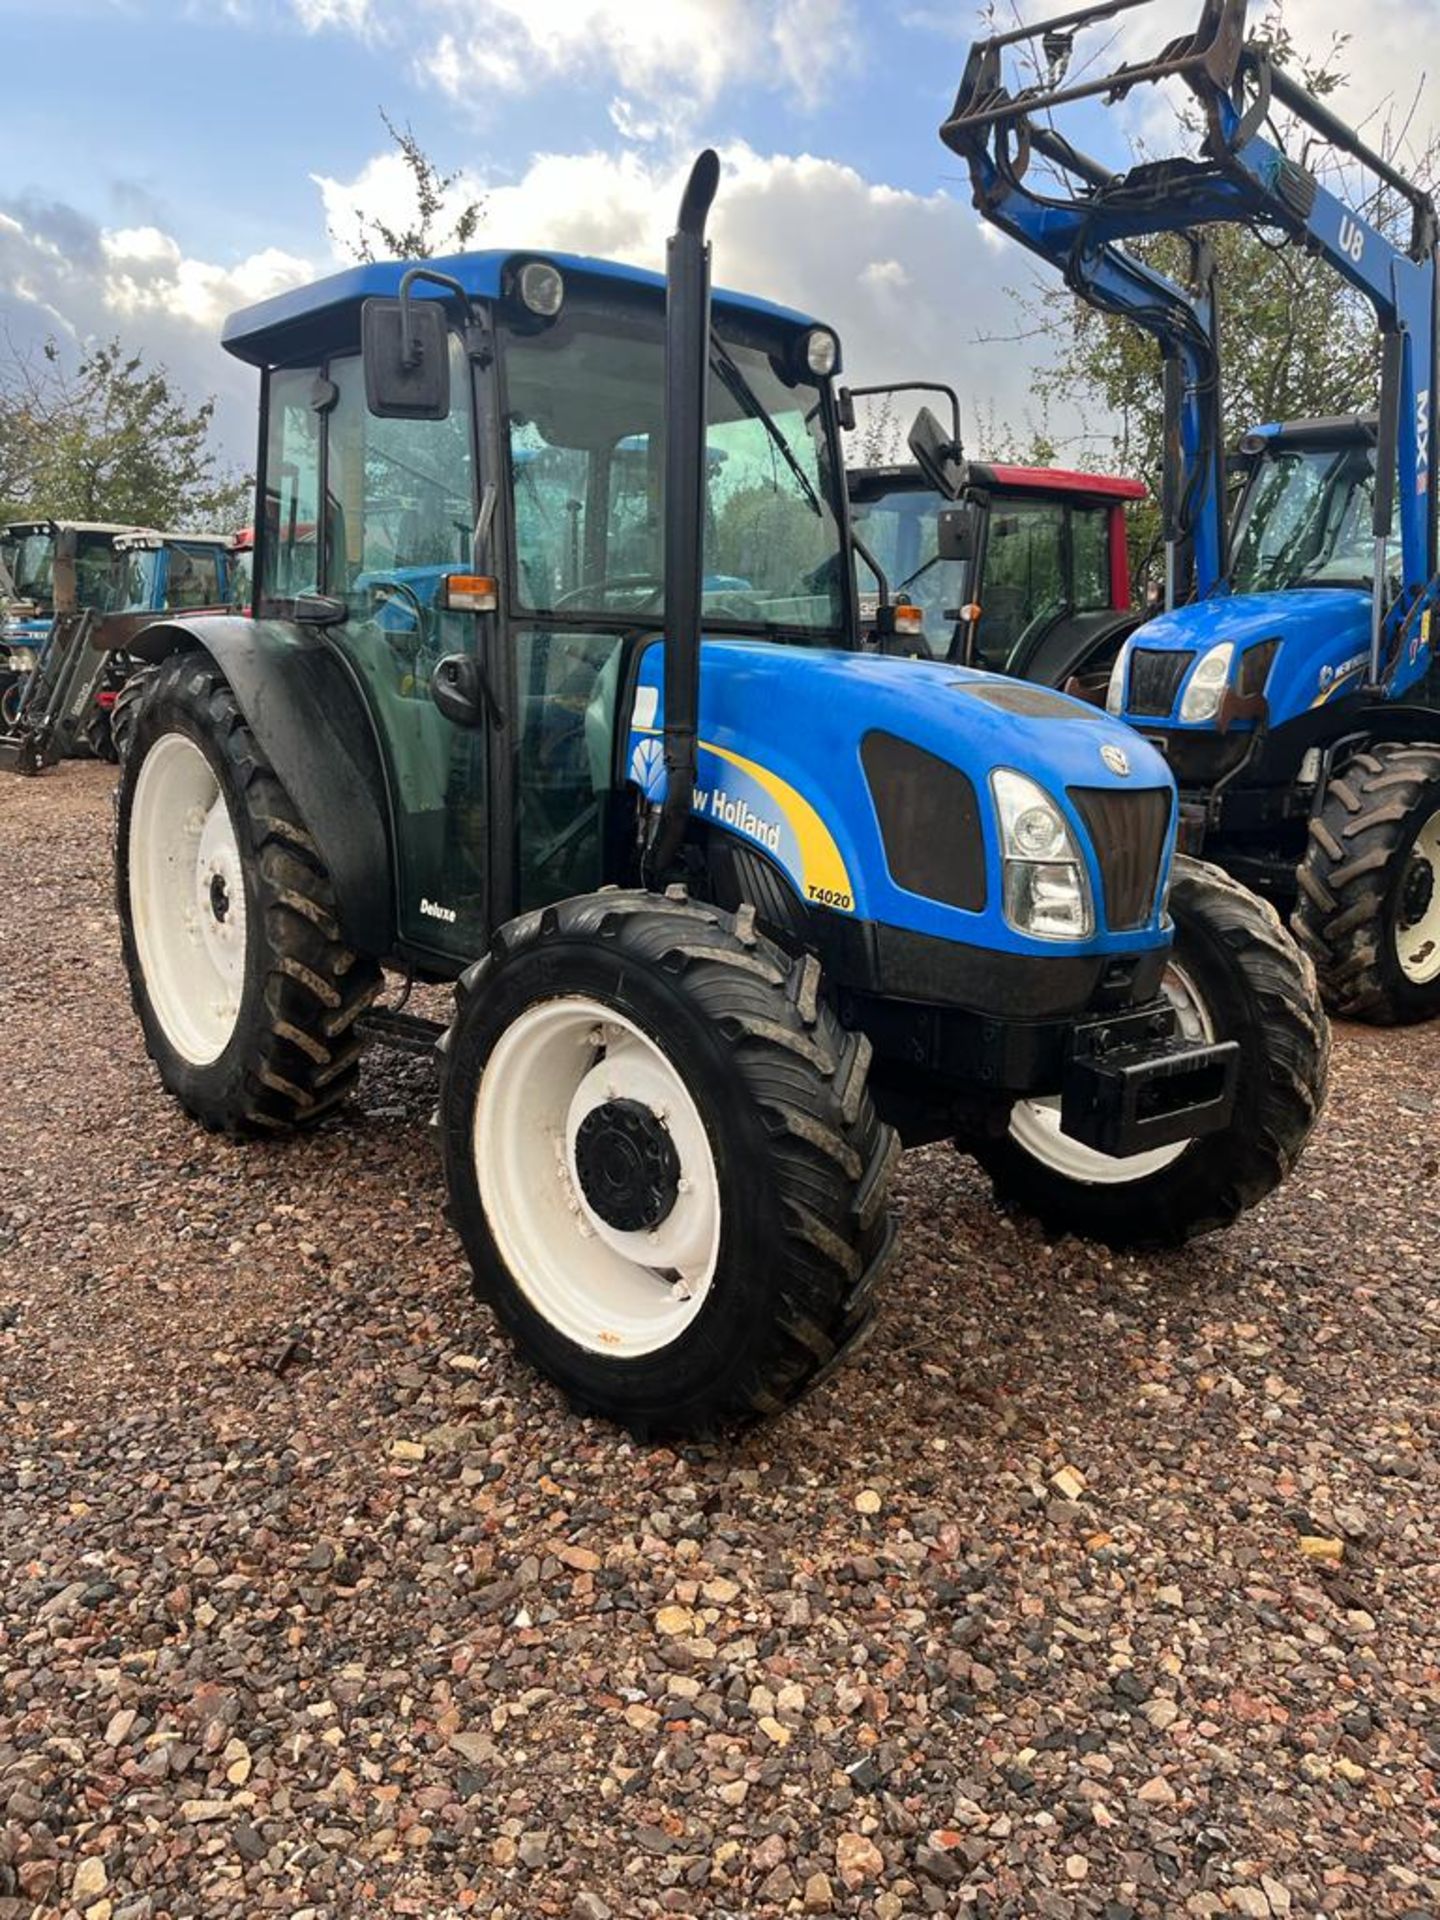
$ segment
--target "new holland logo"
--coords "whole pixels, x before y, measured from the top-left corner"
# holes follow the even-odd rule
[[[1131,770],[1127,754],[1118,746],[1106,742],[1100,748],[1100,755],[1105,766],[1118,777],[1128,777]]]

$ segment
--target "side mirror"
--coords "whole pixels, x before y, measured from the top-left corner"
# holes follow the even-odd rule
[[[921,407],[908,434],[908,448],[929,485],[947,499],[956,500],[965,485],[965,469],[958,444],[945,434],[935,416],[928,407]]]
[[[361,319],[362,349],[368,410],[377,417],[422,420],[446,419],[450,411],[449,330],[443,306],[434,300],[372,298],[363,302]]]
[[[937,555],[944,561],[973,562],[978,549],[978,529],[976,508],[971,502],[942,509],[939,513],[937,525]]]
[[[481,725],[485,717],[485,684],[478,659],[474,655],[457,653],[444,656],[436,665],[430,681],[430,697],[441,714],[456,726],[472,729]]]

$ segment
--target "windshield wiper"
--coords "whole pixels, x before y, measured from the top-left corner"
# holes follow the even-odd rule
[[[896,585],[892,592],[898,594],[911,586],[939,563],[943,557],[938,553],[929,558]]]
[[[797,481],[815,517],[824,518],[823,505],[809,477],[782,433],[720,340],[711,334],[711,362],[725,387],[747,415],[761,424],[772,444],[779,452]]]

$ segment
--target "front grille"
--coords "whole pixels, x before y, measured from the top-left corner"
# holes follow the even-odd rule
[[[1163,851],[1171,817],[1172,795],[1166,788],[1125,791],[1109,788],[1069,788],[1069,796],[1083,819],[1096,853],[1102,879],[1106,926],[1116,932],[1143,926],[1149,918],[1155,902]]]
[[[1165,718],[1171,714],[1180,685],[1195,656],[1194,652],[1137,648],[1131,649],[1126,712],[1144,717]]]
[[[986,898],[985,844],[975,787],[962,770],[900,737],[877,730],[867,734],[861,744],[862,763],[880,824],[887,866],[897,885],[918,895],[972,912],[983,911]]]

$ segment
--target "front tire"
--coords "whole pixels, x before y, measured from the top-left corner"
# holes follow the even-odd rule
[[[1440,747],[1420,744],[1381,743],[1355,755],[1329,784],[1320,813],[1310,822],[1310,838],[1297,877],[1300,892],[1293,921],[1296,936],[1314,958],[1325,1003],[1334,1015],[1378,1025],[1410,1024],[1440,1015]]]
[[[125,964],[146,1043],[167,1089],[206,1127],[237,1134],[272,1132],[314,1124],[344,1099],[355,1083],[362,1046],[354,1021],[380,990],[380,967],[345,944],[328,875],[292,801],[269,765],[218,666],[192,652],[160,667],[131,717],[118,795],[117,892]]]
[[[680,898],[614,890],[566,901],[513,922],[458,987],[456,1020],[442,1043],[440,1118],[450,1211],[474,1270],[477,1295],[490,1303],[523,1356],[561,1387],[578,1410],[611,1418],[639,1435],[701,1436],[778,1411],[806,1391],[867,1329],[892,1232],[886,1200],[897,1141],[876,1116],[866,1086],[869,1042],[844,1031],[819,997],[817,963],[790,957],[755,931],[753,912],[734,915]]]
[[[117,764],[119,757],[112,731],[110,711],[96,703],[92,707],[78,734],[82,752],[104,763]]]
[[[1280,1185],[1294,1166],[1323,1107],[1330,1033],[1311,967],[1269,906],[1211,865],[1180,856],[1176,861],[1169,903],[1176,939],[1162,989],[1175,1005],[1183,1034],[1199,1041],[1238,1041],[1241,1050],[1234,1118],[1223,1131],[1122,1159],[1103,1155],[1059,1132],[1058,1101],[1017,1102],[1007,1135],[970,1148],[991,1174],[999,1200],[1017,1212],[1032,1214],[1052,1233],[1074,1232],[1120,1250],[1172,1246],[1228,1225]]]

